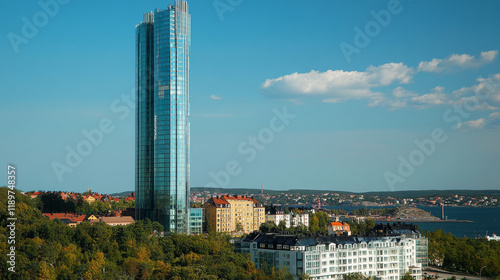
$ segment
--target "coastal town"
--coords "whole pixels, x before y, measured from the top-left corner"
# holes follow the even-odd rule
[[[410,191],[404,192],[364,193],[353,193],[329,191],[298,190],[280,191],[269,191],[262,189],[245,190],[241,189],[232,190],[227,189],[191,188],[191,202],[202,204],[210,198],[214,196],[226,194],[237,195],[243,195],[258,197],[261,202],[267,205],[273,204],[290,205],[315,205],[316,207],[333,206],[348,206],[371,207],[398,206],[402,205],[411,206],[441,206],[439,205],[452,206],[489,207],[499,206],[500,191],[491,191],[489,195],[486,191],[471,192],[473,191],[462,192],[458,191],[454,192],[438,192],[440,191],[414,192]]]
[[[328,214],[330,219],[335,222],[359,221],[370,218],[376,222],[471,222],[460,220],[449,220],[445,218],[444,207],[493,207],[498,206],[498,193],[493,192],[489,195],[480,194],[469,191],[468,194],[454,193],[435,195],[401,192],[390,195],[362,194],[313,191],[297,191],[281,192],[258,190],[248,191],[243,194],[236,190],[231,190],[192,188],[190,200],[197,226],[195,232],[202,233],[202,219],[210,218],[211,204],[216,208],[224,204],[230,204],[232,200],[248,200],[263,210],[256,217],[255,224],[244,226],[244,230],[238,230],[235,222],[226,221],[219,224],[213,223],[215,230],[223,224],[225,226],[217,231],[233,233],[238,232],[250,232],[258,229],[262,223],[271,220],[278,226],[281,220],[286,220],[288,229],[291,220],[297,220],[291,224],[309,226],[308,215],[320,210]],[[96,222],[102,221],[109,224],[122,225],[133,223],[135,216],[135,192],[125,192],[118,194],[101,194],[94,192],[89,188],[85,193],[31,191],[26,193],[30,198],[43,200],[52,206],[44,215],[51,220],[57,218],[71,226],[75,226],[83,221]],[[438,218],[416,206],[436,206],[442,208],[442,215]],[[349,211],[342,209],[342,206],[353,208]],[[284,218],[276,218],[276,214],[281,214]],[[284,214],[292,214],[287,219]],[[57,209],[64,210],[57,214]],[[252,212],[249,210],[240,210],[244,212]],[[60,206],[63,202],[69,205]],[[54,199],[62,202],[49,201]],[[304,219],[302,214],[307,214]]]
[[[257,193],[233,194],[229,189],[224,192],[193,189],[191,197],[191,206],[189,216],[189,235],[228,234],[236,252],[248,255],[258,269],[265,270],[270,265],[278,269],[286,269],[296,278],[307,275],[314,279],[333,275],[340,279],[344,273],[361,272],[366,275],[388,279],[399,279],[405,270],[414,280],[431,279],[437,268],[446,267],[442,256],[429,249],[429,233],[424,234],[413,222],[468,222],[456,220],[444,220],[444,213],[439,218],[415,206],[440,205],[441,209],[451,206],[458,206],[457,201],[475,201],[467,207],[496,206],[496,194],[484,195],[441,194],[440,196],[404,197],[399,193],[392,196],[327,192],[314,193],[310,191],[306,192],[274,193],[265,192]],[[116,194],[99,194],[89,189],[83,193],[39,191],[23,192],[41,210],[44,219],[67,225],[71,228],[105,225],[115,228],[134,225],[142,221],[136,220],[135,205],[136,195],[133,191]],[[390,259],[389,267],[403,267],[403,270],[388,270],[380,266],[380,259],[369,255]],[[164,237],[168,235],[156,221],[152,236]],[[404,258],[395,257],[402,252],[406,252]],[[285,198],[294,203],[281,204]],[[485,240],[496,240],[497,236],[493,235]],[[350,206],[349,211],[343,210],[341,206]],[[334,206],[327,203],[335,200]],[[279,256],[277,261],[270,256]],[[390,248],[386,253],[384,247]],[[438,273],[448,273],[443,270]]]

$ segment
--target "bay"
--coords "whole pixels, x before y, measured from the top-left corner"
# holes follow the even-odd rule
[[[482,237],[487,234],[491,236],[494,233],[500,236],[500,207],[445,207],[445,215],[447,219],[466,220],[474,221],[471,223],[459,223],[445,222],[423,223],[416,223],[422,230],[433,231],[437,229],[440,229],[446,232],[449,232],[458,237],[467,237],[471,238]],[[384,208],[394,208],[394,206],[382,207],[367,207],[345,206],[327,206],[326,209],[343,209],[349,211],[359,208],[367,208],[371,209]],[[437,217],[441,217],[441,207],[435,206],[419,206],[417,207],[428,212]]]

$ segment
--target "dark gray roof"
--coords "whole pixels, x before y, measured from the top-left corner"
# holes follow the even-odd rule
[[[291,235],[275,233],[267,233],[253,232],[246,237],[242,242],[253,242],[269,244],[275,244],[294,246],[314,246],[320,244],[352,244],[364,242],[368,243],[376,241],[400,241],[402,237],[398,235],[390,236],[334,236],[336,235],[324,236],[321,235],[315,236]]]

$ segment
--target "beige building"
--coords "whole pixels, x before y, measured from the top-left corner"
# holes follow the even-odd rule
[[[237,232],[239,227],[242,232],[248,233],[259,229],[260,225],[265,222],[265,209],[262,204],[252,197],[242,196],[231,196],[225,195],[223,196],[213,197],[207,201],[204,205],[205,212],[208,218],[208,222],[213,230],[217,232]]]
[[[134,223],[134,219],[130,216],[122,216],[120,217],[100,217],[97,219],[90,221],[90,223],[97,223],[102,221],[103,222],[111,226],[124,225],[122,226],[128,225]]]

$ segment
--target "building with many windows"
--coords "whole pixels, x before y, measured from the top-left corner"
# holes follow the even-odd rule
[[[189,233],[190,160],[190,141],[189,74],[191,34],[191,19],[186,1],[176,0],[175,5],[169,5],[167,9],[146,13],[142,22],[136,26],[136,188],[136,220],[149,219],[160,222],[167,232]]]
[[[287,228],[294,227],[301,225],[307,227],[309,226],[309,213],[302,211],[292,209],[292,210],[287,213],[283,207],[278,205],[265,206],[265,217],[266,221],[272,221],[278,226],[281,221],[284,221]]]
[[[312,236],[290,235],[274,233],[265,233],[255,232],[250,234],[237,246],[242,253],[249,253],[257,268],[261,269],[271,266],[277,269],[285,267],[297,278],[303,274],[307,274],[313,279],[342,279],[343,275],[350,273],[360,273],[372,278],[382,280],[399,280],[407,271],[417,280],[422,279],[422,263],[418,260],[417,251],[417,242],[424,238],[417,233],[413,236],[395,234],[363,236]]]
[[[265,222],[265,214],[263,205],[254,198],[246,196],[235,196],[223,195],[225,196],[212,197],[204,204],[205,214],[207,218],[208,227],[217,232],[243,232],[248,233],[259,229],[260,225]]]
[[[190,208],[189,215],[189,233],[192,234],[202,234],[203,228],[203,220],[204,218],[203,213],[203,209],[201,208]]]

